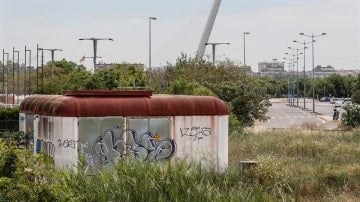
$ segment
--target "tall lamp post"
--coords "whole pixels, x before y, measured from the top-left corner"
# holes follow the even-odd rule
[[[313,114],[315,111],[315,89],[314,72],[314,41],[315,43],[314,39],[315,37],[319,37],[325,35],[326,35],[326,33],[318,34],[319,35],[315,35],[312,33],[311,35],[303,34],[305,33],[299,33],[299,35],[305,36],[307,37],[311,37],[312,41],[311,39],[312,47],[312,89],[313,105]]]
[[[295,40],[292,42],[296,43],[303,44],[303,81],[304,79],[303,87],[304,101],[303,99],[304,104],[303,102],[304,106],[303,107],[305,110],[306,106],[306,99],[305,101],[306,95],[306,74],[305,70],[306,72],[305,68],[306,64],[305,63],[305,49],[307,48],[306,45],[306,44],[311,43],[313,42],[300,42]]]
[[[215,66],[215,50],[217,45],[222,45],[223,44],[230,45],[230,43],[205,43],[205,45],[211,45],[212,47],[212,53],[213,59],[212,64],[214,68]]]
[[[291,47],[288,47],[288,49],[292,50],[296,50],[296,59],[297,67],[296,82],[296,86],[297,92],[296,90],[297,100],[297,108],[299,105],[299,99],[298,101],[299,93],[299,72],[298,68],[299,68],[298,66],[299,54],[303,54],[304,53],[299,53],[299,49],[297,48],[295,49]]]
[[[294,66],[295,62],[294,60],[295,54],[284,53],[289,56],[290,56],[290,60],[289,73],[291,89],[290,88],[291,99],[291,103],[290,105],[294,106],[294,88],[295,88],[293,83],[294,71]],[[283,58],[286,59],[288,58]]]
[[[152,69],[151,64],[151,38],[152,40],[151,35],[151,22],[152,20],[156,20],[158,18],[154,17],[149,17],[149,67],[148,72],[149,70],[148,75],[148,82],[150,86],[151,82],[151,73]]]
[[[18,81],[17,88],[17,92],[18,90],[17,97],[19,94],[19,51],[15,51],[15,49],[13,46],[13,85],[12,89],[13,99],[13,104],[17,103],[16,102],[15,95],[15,52],[17,55],[17,60],[18,72],[18,76],[17,83]]]
[[[38,50],[43,50],[50,51],[51,53],[51,58],[52,62],[51,65],[51,88],[53,94],[53,78],[54,74],[53,76],[54,66],[54,55],[55,51],[62,51],[62,49],[45,49],[41,48]]]
[[[3,70],[2,68],[3,72],[2,80],[3,82],[2,86],[5,96],[5,104],[7,104],[8,100],[8,94],[7,90],[8,86],[7,79],[8,69],[9,53],[5,53],[4,48],[3,50],[3,61],[2,59],[3,65]],[[6,64],[6,65],[5,67],[4,57],[5,59],[4,55],[7,55]],[[5,70],[6,67],[6,72]]]
[[[289,70],[288,77],[287,81],[288,80],[287,82],[289,84],[287,85],[288,87],[288,91],[287,96],[289,99],[288,98],[289,104],[290,106],[291,104],[291,96],[290,98],[291,92],[290,86],[291,72],[291,57],[290,59],[285,57],[282,59],[287,60],[288,60],[288,72]],[[285,54],[287,54],[286,52]]]
[[[244,70],[246,67],[246,49],[245,46],[246,48],[245,43],[245,35],[249,35],[251,33],[249,32],[243,32],[244,47],[244,56],[243,61],[244,59]],[[251,68],[250,70],[250,77],[251,75]]]
[[[94,54],[93,58],[94,72],[96,68],[97,49],[97,41],[102,40],[108,40],[113,41],[113,39],[111,38],[96,38],[93,37],[89,38],[81,38],[77,40],[89,40],[93,41],[93,48]]]
[[[30,81],[31,83],[30,75],[31,69],[30,71],[31,67],[31,50],[27,49],[26,45],[25,48],[25,53],[24,51],[25,56],[24,75],[24,99],[26,96],[26,89],[28,84],[28,95],[30,95]],[[27,68],[28,68],[29,72],[29,82],[27,82],[26,75]],[[27,52],[29,52],[29,67],[27,67],[27,56]]]

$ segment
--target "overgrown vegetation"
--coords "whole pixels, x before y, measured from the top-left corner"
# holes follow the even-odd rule
[[[0,137],[2,132],[11,131],[18,131],[19,125],[19,108],[17,107],[10,108],[0,107]]]
[[[18,148],[24,144],[22,133],[4,132],[0,134],[0,201],[184,201],[353,201],[360,198],[360,131],[355,129],[347,131],[293,131],[289,130],[254,133],[244,130],[244,126],[252,126],[256,120],[265,120],[267,109],[270,105],[268,97],[281,97],[287,94],[287,81],[282,78],[248,78],[240,67],[227,61],[214,68],[211,63],[189,59],[184,54],[176,64],[157,69],[150,73],[133,65],[121,64],[109,69],[92,73],[67,61],[57,61],[52,79],[49,64],[44,69],[44,89],[37,93],[61,94],[63,90],[92,89],[107,89],[149,87],[156,93],[162,93],[217,96],[227,102],[231,113],[229,117],[230,140],[229,145],[229,170],[225,173],[220,173],[190,163],[180,162],[169,164],[141,164],[134,162],[120,161],[116,168],[100,170],[97,175],[91,176],[86,175],[86,168],[79,167],[77,172],[55,170],[51,160],[41,155],[31,155],[27,150]],[[338,97],[347,97],[352,95],[353,102],[358,104],[360,77],[343,77],[338,74],[325,78],[316,80],[316,94],[323,95],[323,86],[326,86],[324,94]],[[359,109],[348,106],[342,122],[351,127],[359,126]],[[256,166],[239,175],[238,160],[258,160]],[[305,84],[310,87],[310,80],[299,80],[299,89]],[[0,111],[0,116],[10,118],[9,112]],[[35,70],[29,77],[35,80]],[[12,113],[18,120],[18,111]],[[311,95],[311,88],[308,88],[307,96]],[[36,90],[36,86],[30,88]]]
[[[86,175],[86,169],[80,166],[77,172],[66,170],[55,170],[51,160],[41,155],[31,155],[27,150],[21,149],[11,142],[0,141],[0,199],[12,201],[140,201],[144,200],[149,201],[295,201],[356,201],[360,196],[360,131],[300,131],[283,130],[256,133],[242,132],[231,137],[229,143],[229,170],[224,173],[219,173],[213,170],[189,163],[179,162],[160,164],[145,164],[134,162],[122,161],[113,169],[104,169],[91,176]],[[246,170],[240,176],[238,164],[239,160],[254,160],[258,161],[256,166]]]
[[[360,104],[350,104],[343,107],[345,109],[345,113],[343,113],[341,118],[342,122],[345,126],[353,128],[358,127],[360,127]]]
[[[209,95],[216,96],[227,101],[232,114],[238,119],[243,126],[250,126],[254,124],[254,120],[266,120],[265,114],[269,105],[268,98],[275,98],[286,97],[288,93],[288,87],[294,88],[295,85],[288,86],[287,75],[279,76],[275,78],[248,76],[243,67],[229,60],[223,61],[213,66],[212,62],[189,58],[183,53],[177,60],[175,64],[167,64],[163,67],[155,68],[150,72],[143,67],[135,64],[118,64],[93,72],[87,71],[85,67],[70,61],[63,60],[55,61],[55,66],[52,70],[50,63],[46,64],[41,72],[31,69],[29,77],[32,80],[38,82],[31,82],[30,90],[30,94],[40,93],[41,94],[62,94],[64,90],[97,89],[108,89],[106,90],[129,88],[142,88],[150,89],[156,94],[164,94]],[[339,97],[351,97],[354,103],[359,103],[360,75],[352,77],[344,76],[338,74],[334,74],[324,78],[315,78],[315,94],[320,96]],[[312,81],[308,78],[305,79],[301,77],[299,80],[299,90],[306,86],[305,97],[312,97]],[[19,74],[20,82],[19,86],[23,89],[24,74]],[[304,93],[301,89],[299,93],[300,98],[304,96]],[[9,94],[13,90],[17,92],[17,87],[9,90]],[[20,88],[20,92],[24,91]],[[9,67],[11,69],[11,63]]]

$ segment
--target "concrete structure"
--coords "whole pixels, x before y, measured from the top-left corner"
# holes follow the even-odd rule
[[[27,98],[20,104],[20,120],[19,129],[34,138],[32,148],[34,152],[42,152],[49,156],[53,157],[56,168],[76,168],[82,155],[90,171],[103,166],[112,164],[123,159],[134,158],[144,162],[159,162],[165,160],[179,159],[191,161],[200,162],[204,165],[212,166],[221,171],[226,170],[228,163],[228,110],[225,104],[220,99],[210,96],[152,95],[151,91],[65,91],[63,95],[35,95]]]

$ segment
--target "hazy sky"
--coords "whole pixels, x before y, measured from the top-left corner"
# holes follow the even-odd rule
[[[167,61],[173,64],[182,51],[190,56],[195,55],[207,17],[214,0],[56,0],[0,0],[0,48],[10,53],[10,60],[12,56],[12,47],[20,51],[20,62],[24,62],[24,46],[32,50],[32,65],[35,65],[36,44],[43,48],[61,48],[63,52],[56,52],[55,59],[59,60],[63,58],[79,63],[79,59],[84,55],[88,57],[93,56],[92,41],[79,41],[78,38],[99,37],[111,37],[115,41],[99,41],[97,54],[103,58],[98,61],[117,63],[115,62],[143,63],[148,66],[149,15],[159,18],[151,22],[152,30],[152,66],[164,65]],[[244,51],[243,32],[251,32],[246,37],[246,64],[252,66],[253,72],[258,70],[258,61],[271,61],[275,58],[280,60],[285,56],[284,52],[291,52],[287,47],[302,48],[301,44],[292,43],[293,40],[306,41],[311,41],[311,38],[300,36],[299,31],[311,35],[326,32],[326,36],[316,38],[315,49],[315,65],[331,65],[339,69],[360,69],[360,0],[222,0],[221,4],[209,42],[228,42],[232,45],[220,45],[216,47],[216,60],[223,60],[227,58],[243,64]],[[306,69],[311,70],[311,44],[306,52]],[[207,47],[204,59],[210,59],[211,49]],[[91,59],[87,59],[83,64],[92,69]],[[50,53],[45,53],[45,60],[50,60]],[[303,64],[301,55],[300,66]]]

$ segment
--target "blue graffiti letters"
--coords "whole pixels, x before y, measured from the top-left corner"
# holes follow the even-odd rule
[[[114,162],[115,159],[123,158],[126,156],[130,158],[134,158],[143,162],[156,162],[167,159],[172,157],[176,149],[175,141],[167,138],[161,138],[159,134],[154,134],[149,131],[139,134],[133,129],[124,130],[124,134],[126,139],[126,143],[122,137],[116,137],[115,132],[111,129],[107,129],[101,136],[97,137],[93,145],[91,150],[91,154],[83,152],[84,148],[81,145],[82,152],[87,162],[92,163],[96,162],[104,165],[108,163]]]
[[[37,153],[41,152],[51,157],[54,157],[55,147],[55,145],[51,142],[47,142],[43,140],[39,139],[37,139],[36,142],[36,151]]]
[[[136,130],[128,130],[127,135],[129,142],[128,147],[131,155],[132,155],[136,158],[145,162],[150,162],[164,160],[172,157],[176,149],[176,145],[174,140],[166,138],[161,138],[159,134],[154,134],[149,131],[139,134],[138,135]]]

